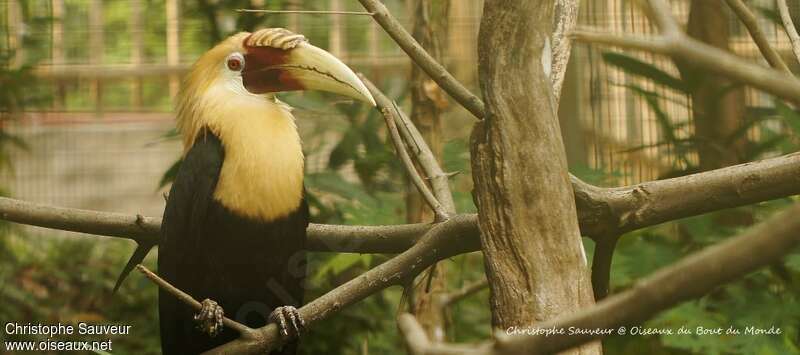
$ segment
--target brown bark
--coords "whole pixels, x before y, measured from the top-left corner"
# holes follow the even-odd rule
[[[417,66],[412,66],[410,87],[412,103],[411,120],[418,129],[437,159],[441,162],[442,148],[442,121],[440,116],[447,102],[444,93],[433,80]],[[435,341],[443,341],[445,334],[445,318],[438,301],[440,295],[446,292],[446,263],[437,263],[427,270],[414,288],[413,311],[429,338]],[[447,34],[449,1],[412,0],[414,16],[413,36],[437,61],[442,62],[442,47],[441,38],[446,38]],[[433,213],[413,186],[407,184],[406,200],[407,212],[407,223],[429,222],[435,219]]]
[[[689,63],[678,63],[683,78],[696,83],[691,92],[693,122],[698,143],[697,148],[700,171],[707,171],[740,163],[744,154],[744,139],[740,138],[734,141],[730,139],[740,127],[746,110],[743,86],[732,87],[736,83],[722,76],[694,67]],[[724,4],[718,0],[712,1],[692,1],[687,29],[688,35],[717,48],[729,51],[729,26]],[[753,219],[749,213],[738,211],[729,211],[718,216],[718,222],[728,225],[752,225]]]
[[[694,67],[691,63],[677,62],[683,79],[697,83],[691,92],[695,134],[699,141],[698,152],[700,163],[700,170],[704,171],[737,164],[740,160],[742,146],[741,142],[728,143],[728,139],[739,127],[745,111],[744,87],[730,88],[734,82],[719,75],[700,68]],[[729,25],[723,3],[718,0],[710,1],[692,1],[687,31],[688,35],[722,50],[729,51]]]
[[[487,276],[490,283],[493,324],[496,328],[524,327],[593,305],[592,290],[583,252],[564,149],[555,112],[550,79],[544,74],[543,65],[550,65],[549,59],[542,61],[542,55],[549,52],[553,13],[553,1],[497,0],[485,3],[479,34],[479,80],[486,106],[485,120],[477,124],[472,136],[472,166],[475,185],[474,197],[479,211],[479,222]],[[573,353],[594,354],[602,352],[598,342],[576,349]]]

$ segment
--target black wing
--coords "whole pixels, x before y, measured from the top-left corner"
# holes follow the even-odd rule
[[[199,134],[197,140],[180,165],[177,175],[170,192],[162,224],[162,234],[160,252],[163,253],[165,243],[172,243],[184,236],[192,236],[197,234],[190,229],[198,227],[198,220],[202,222],[215,187],[224,156],[224,151],[218,138],[210,132],[204,131]],[[122,283],[136,265],[141,263],[155,244],[139,243],[117,280],[112,292],[116,293]]]
[[[197,136],[194,144],[184,158],[171,188],[165,210],[161,228],[162,236],[159,248],[158,273],[169,282],[176,279],[179,266],[186,262],[182,259],[188,254],[181,252],[183,248],[191,249],[202,230],[219,176],[224,157],[224,149],[219,139],[212,132],[204,131]],[[169,334],[174,328],[175,318],[181,306],[174,296],[160,292],[159,299],[159,310],[161,329],[162,349],[174,349],[174,345],[169,343],[176,338],[174,334]]]

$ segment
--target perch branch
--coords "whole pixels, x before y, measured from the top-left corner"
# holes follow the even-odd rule
[[[136,266],[136,268],[159,287],[174,296],[179,300],[197,310],[200,311],[202,307],[201,303],[196,300],[191,296],[180,290],[145,267],[140,264]],[[253,329],[246,326],[227,317],[223,317],[223,325],[239,332],[242,336],[247,337]]]
[[[138,243],[157,244],[160,231],[161,218],[121,214],[50,206],[3,197],[0,197],[0,219],[18,223],[59,230],[130,239]],[[426,232],[431,229],[431,225],[422,223],[390,226],[354,226],[317,224],[311,223],[307,230],[307,248],[312,251],[332,252],[381,253],[399,253],[409,248]],[[475,215],[465,215],[474,219]],[[478,233],[476,225],[474,233]]]
[[[648,182],[617,188],[599,188],[576,179],[572,180],[582,235],[596,238],[611,233],[623,233],[669,221],[729,208],[737,207],[784,197],[800,194],[800,152],[777,157],[675,178]],[[161,218],[156,218],[49,206],[4,197],[0,197],[0,219],[25,224],[54,229],[130,239],[142,243],[157,244]],[[310,251],[372,253],[399,253],[409,248],[436,224],[413,224],[389,226],[355,226],[311,224],[308,229],[307,247]],[[471,228],[465,237],[470,241],[479,241],[476,214],[455,215],[470,221]]]
[[[757,18],[742,0],[726,0],[728,5],[742,22],[744,24],[760,51],[771,67],[786,73],[791,73],[786,64],[774,48],[770,44],[766,36],[759,26]]]
[[[752,63],[728,52],[701,42],[686,35],[679,30],[667,4],[661,0],[648,0],[652,11],[647,11],[661,31],[661,35],[645,37],[617,35],[589,30],[576,30],[572,35],[575,40],[641,50],[657,53],[683,59],[697,66],[752,86],[795,103],[800,102],[800,81],[779,71]]]
[[[378,0],[358,0],[366,10],[373,13],[373,18],[411,58],[420,68],[424,71],[446,92],[476,117],[482,119],[485,114],[484,103],[461,84],[416,41],[411,34],[406,31],[398,20],[394,18],[383,3]]]
[[[299,312],[309,327],[372,294],[393,285],[402,285],[435,262],[452,256],[479,248],[479,238],[464,238],[475,229],[475,219],[462,215],[457,215],[443,222],[436,224],[414,245],[404,252],[319,297],[300,308]],[[254,330],[251,337],[238,339],[211,350],[206,354],[262,354],[279,345],[281,339],[274,323]]]
[[[798,62],[800,62],[800,34],[798,34],[797,30],[793,22],[786,0],[776,0],[783,26],[789,38],[792,45],[792,49],[795,56]]]

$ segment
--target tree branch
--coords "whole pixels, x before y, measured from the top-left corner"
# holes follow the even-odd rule
[[[404,143],[403,139],[400,135],[394,118],[393,109],[379,104],[379,108],[385,121],[397,154],[399,155],[405,167],[407,174],[417,189],[434,212],[436,216],[436,220],[440,221],[448,218],[449,214],[444,208],[437,198],[433,194],[421,177],[409,155],[407,148],[407,143]]]
[[[670,179],[647,182],[619,188],[600,188],[573,178],[572,182],[582,235],[596,238],[609,233],[623,233],[677,219],[729,208],[800,194],[800,152],[783,156]],[[142,243],[157,244],[162,219],[158,218],[48,206],[4,197],[0,197],[0,219],[25,224],[54,229],[129,239]],[[430,224],[413,224],[389,226],[356,226],[309,224],[307,246],[309,251],[369,253],[399,253],[409,248],[434,226]],[[469,240],[479,240],[476,214],[456,215],[471,221],[471,228],[467,235]]]
[[[313,10],[273,10],[251,9],[236,9],[235,12],[254,13],[277,14],[301,14],[324,15],[358,15],[373,16],[375,13],[368,12],[346,11],[335,11]]]
[[[398,328],[403,336],[406,346],[410,354],[415,355],[440,355],[487,354],[491,353],[491,344],[472,345],[462,344],[456,344],[434,343],[429,340],[424,330],[414,316],[408,313],[403,313],[397,317]]]
[[[359,78],[363,81],[375,100],[378,108],[384,116],[391,131],[398,131],[403,135],[402,140],[407,148],[411,150],[417,162],[425,173],[426,178],[430,180],[434,195],[436,200],[441,203],[442,211],[433,210],[437,215],[437,220],[442,220],[438,217],[446,218],[456,213],[453,199],[449,184],[448,175],[444,173],[435,156],[416,127],[392,100],[388,98],[382,91],[363,75],[359,73]]]
[[[609,290],[611,266],[616,245],[620,235],[610,235],[596,238],[595,252],[593,256],[591,274],[594,297],[596,301],[602,300],[608,295]]]
[[[476,293],[488,287],[488,279],[481,279],[483,280],[476,281],[466,285],[459,289],[450,293],[443,295],[440,303],[442,307],[448,307],[475,293]]]
[[[574,179],[573,184],[583,235],[601,235],[610,231],[625,232],[670,220],[792,195],[800,193],[800,154],[796,153],[784,156],[681,177],[618,188],[598,188]],[[408,250],[301,308],[301,315],[314,321],[328,317],[340,309],[384,288],[413,276],[436,261],[459,253],[480,250],[476,214],[452,216],[448,221],[432,225],[418,224],[398,226],[347,226],[311,225],[308,230],[309,250],[359,252],[397,252],[410,247]],[[9,221],[65,230],[127,238],[142,242],[156,243],[161,219],[155,218],[45,206],[7,198],[0,198],[0,217]],[[275,326],[253,330],[253,338],[240,339],[223,347],[218,353],[256,352],[276,345],[279,340]],[[744,249],[748,252],[760,249]]]
[[[494,341],[468,347],[452,344],[430,344],[419,330],[415,319],[409,315],[401,315],[398,322],[406,342],[415,354],[513,355],[524,354],[552,354],[576,347],[607,335],[601,332],[593,334],[569,334],[568,329],[597,330],[607,330],[615,334],[620,326],[633,326],[651,318],[660,312],[683,302],[703,296],[721,285],[745,276],[749,273],[774,262],[790,252],[800,243],[800,203],[794,206],[736,237],[732,238],[693,254],[638,281],[632,288],[601,301],[589,308],[548,321],[535,324],[536,329],[548,329],[563,330],[563,334],[508,335],[502,330],[497,334]]]
[[[675,178],[654,181],[618,188],[599,188],[574,180],[573,182],[582,234],[595,237],[613,234],[623,234],[631,231],[669,221],[719,210],[736,207],[793,195],[800,194],[800,153],[793,153],[784,156],[748,163]]]
[[[539,328],[567,329],[573,327],[584,329],[616,329],[620,326],[635,325],[653,317],[660,312],[685,301],[703,296],[720,285],[730,282],[762,267],[773,263],[791,251],[800,241],[800,203],[740,235],[693,254],[676,263],[666,267],[639,281],[630,289],[610,297],[585,310],[557,319],[539,324]],[[547,336],[541,335],[516,337],[501,346],[506,354],[530,354],[532,349],[541,354],[554,353],[597,339],[602,335],[556,335]]]
[[[199,311],[202,309],[201,303],[189,295],[169,283],[139,263],[136,268],[159,287],[174,296],[182,302]],[[246,337],[251,333],[253,329],[246,326],[227,317],[223,317],[223,325],[239,332],[241,336]]]
[[[377,0],[359,0],[365,9],[373,14],[373,19],[382,27],[422,70],[423,70],[446,92],[476,117],[482,119],[485,113],[484,103],[460,83],[439,63],[426,51],[419,44],[403,27],[401,23],[393,17],[384,4]]]
[[[442,204],[448,215],[456,213],[455,207],[451,191],[449,185],[449,175],[443,171],[432,151],[423,138],[421,134],[413,123],[394,102],[389,99],[382,91],[364,76],[359,73],[359,76],[375,99],[378,106],[382,112],[386,111],[391,115],[403,138],[430,182],[433,189],[433,193]]]
[[[792,45],[793,52],[798,62],[800,62],[800,35],[799,35],[791,17],[791,15],[786,0],[776,0],[777,5],[783,24],[785,30],[789,38]]]
[[[368,296],[393,285],[401,285],[435,262],[452,256],[479,248],[479,238],[464,238],[475,229],[475,219],[469,216],[457,215],[443,222],[434,225],[416,244],[406,251],[332,290],[299,309],[300,314],[305,320],[308,327],[336,313],[343,308],[359,301]],[[206,354],[262,354],[279,345],[281,341],[277,328],[274,323],[252,331],[252,337],[246,339],[241,338],[211,350]]]
[[[8,198],[0,197],[0,219],[18,223],[59,230],[130,239],[140,243],[157,244],[160,232],[161,218],[130,215],[50,206]],[[308,237],[306,244],[309,251],[371,253],[399,253],[408,249],[425,233],[431,229],[432,225],[423,223],[391,226],[352,226],[317,224],[311,223],[307,229]],[[468,218],[475,219],[475,215],[464,215]],[[478,233],[477,225],[471,234]]]
[[[586,30],[580,30],[573,32],[573,39],[584,42],[598,43],[626,48],[638,49],[671,56],[690,62],[697,66],[752,86],[795,103],[800,102],[800,82],[795,78],[777,70],[760,66],[720,49],[701,42],[690,37],[681,32],[671,15],[668,5],[662,0],[649,0],[652,11],[648,11],[648,15],[656,22],[662,34],[654,37],[630,36],[623,36]]]
[[[785,62],[770,44],[766,36],[759,26],[757,18],[742,0],[726,0],[728,5],[739,18],[745,26],[764,57],[771,67],[786,73],[791,73]]]

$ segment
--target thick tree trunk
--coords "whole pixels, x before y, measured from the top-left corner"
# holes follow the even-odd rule
[[[745,110],[744,91],[743,87],[733,87],[733,82],[721,76],[693,67],[691,63],[682,63],[677,63],[683,78],[696,83],[691,94],[695,133],[699,141],[698,152],[701,172],[740,163],[742,140],[730,143],[729,138],[740,126]],[[725,16],[724,5],[721,0],[707,0],[705,1],[692,1],[687,29],[689,35],[699,40],[721,49],[729,50],[729,17]]]
[[[475,187],[474,196],[479,212],[479,222],[487,276],[490,282],[493,325],[503,331],[511,327],[527,327],[562,314],[574,312],[593,304],[592,290],[578,227],[573,195],[568,175],[566,159],[553,102],[551,83],[542,67],[550,65],[549,57],[554,5],[552,0],[496,0],[486,2],[479,32],[479,76],[487,112],[485,120],[477,125],[472,135],[471,153]],[[572,353],[596,354],[602,351],[599,343],[592,343],[577,349]]]
[[[412,102],[411,119],[418,129],[436,157],[441,161],[442,147],[442,125],[440,116],[447,103],[445,95],[435,82],[417,66],[412,66],[410,91]],[[444,312],[439,302],[439,296],[446,292],[446,263],[437,263],[424,273],[421,280],[414,289],[414,297],[413,312],[432,341],[443,341],[446,333]],[[414,17],[413,36],[433,57],[442,63],[442,46],[441,39],[447,36],[449,1],[412,0]],[[433,212],[427,206],[413,184],[408,183],[406,196],[407,218],[408,223],[431,222],[434,218]]]

